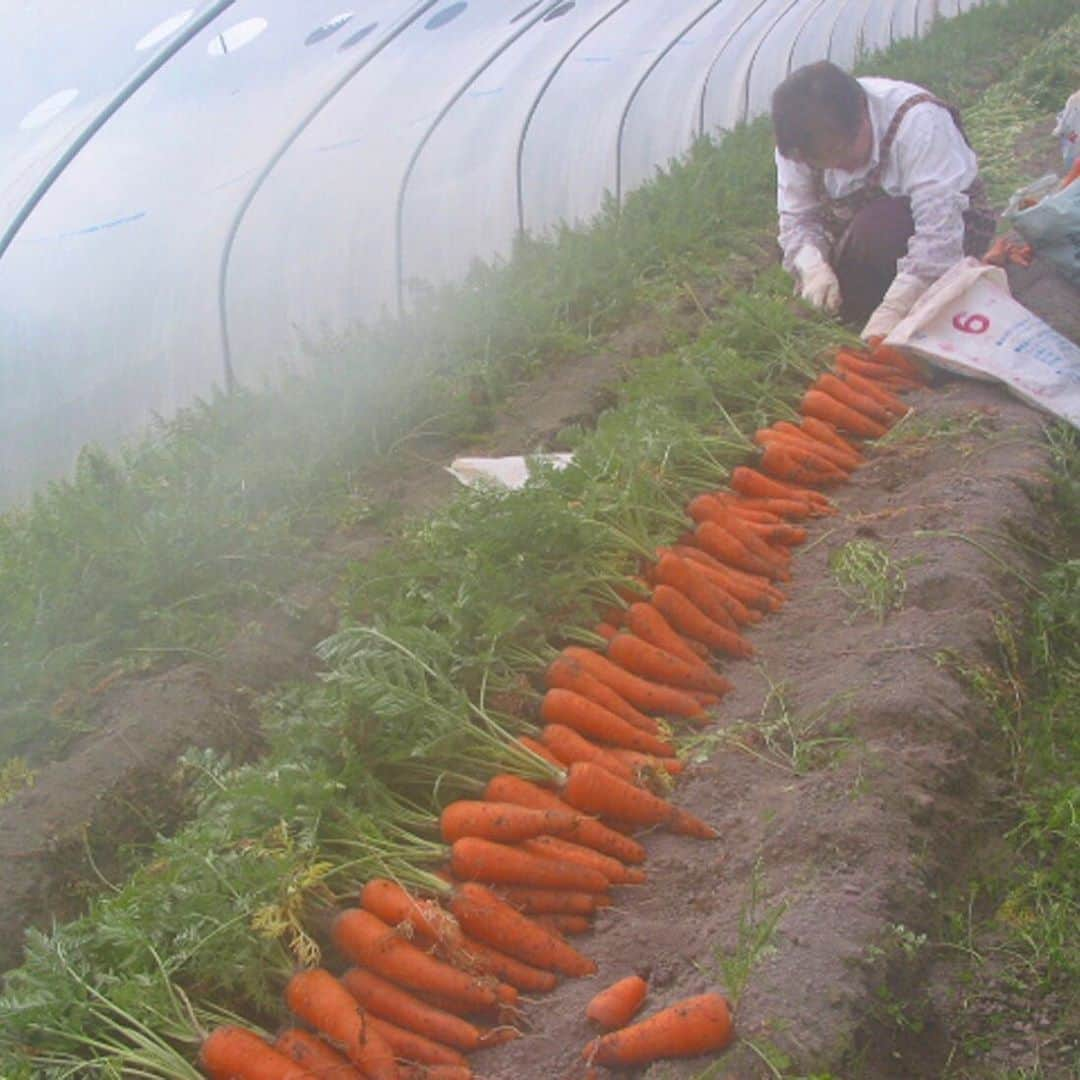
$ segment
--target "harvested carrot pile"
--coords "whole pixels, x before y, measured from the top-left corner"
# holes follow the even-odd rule
[[[716,839],[716,830],[665,796],[681,767],[670,735],[681,726],[708,723],[708,710],[731,690],[713,660],[752,656],[749,629],[784,603],[783,583],[792,577],[792,551],[808,537],[802,521],[836,512],[824,490],[843,484],[865,459],[861,441],[881,437],[908,409],[897,394],[923,384],[919,372],[900,354],[879,345],[867,351],[840,350],[833,372],[821,375],[802,397],[800,423],[783,421],[755,432],[756,461],[733,469],[730,490],[701,492],[685,508],[692,525],[676,543],[641,561],[639,580],[603,613],[593,647],[568,644],[547,668],[536,733],[517,738],[518,750],[544,770],[536,782],[506,770],[490,777],[482,800],[456,800],[444,806],[437,824],[443,844],[429,846],[438,870],[422,875],[420,890],[377,876],[333,920],[331,936],[338,953],[352,966],[339,977],[320,967],[298,972],[288,983],[284,1002],[319,1038],[294,1030],[275,1044],[231,1026],[215,1030],[203,1045],[202,1066],[216,1080],[274,1077],[463,1077],[471,1075],[466,1055],[523,1034],[521,1000],[551,991],[561,979],[592,975],[597,965],[567,938],[588,928],[595,912],[613,903],[612,889],[645,885],[645,850],[631,833],[658,827],[698,841]],[[727,1000],[707,991],[631,1023],[644,1001],[648,985],[637,975],[611,985],[589,1003],[588,1016],[608,1031],[582,1050],[588,1065],[623,1068],[656,1060],[717,1052],[734,1037]]]

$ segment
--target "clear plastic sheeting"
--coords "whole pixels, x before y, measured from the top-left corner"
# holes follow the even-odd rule
[[[69,468],[80,446],[92,441],[113,447],[148,422],[234,381],[257,385],[361,321],[406,312],[424,289],[461,278],[473,260],[506,258],[518,233],[589,221],[609,194],[619,200],[704,135],[714,135],[766,110],[773,87],[794,67],[826,57],[848,67],[859,54],[926,30],[933,19],[970,6],[970,0],[555,0],[292,0],[149,0],[78,5],[69,0],[21,1],[4,16],[9,87],[0,104],[0,500],[8,502]]]

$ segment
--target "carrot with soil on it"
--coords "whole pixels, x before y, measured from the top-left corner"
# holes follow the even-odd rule
[[[689,813],[588,763],[578,763],[570,767],[567,781],[563,789],[563,796],[570,804],[584,811],[638,826],[663,825],[676,833],[706,839],[715,838],[717,834],[713,828]]]
[[[363,967],[354,967],[346,970],[341,977],[341,982],[359,1003],[371,1013],[401,1026],[428,1036],[466,1053],[476,1049],[480,1046],[480,1032],[473,1024],[451,1013],[424,1002],[413,993]]]
[[[611,1030],[624,1027],[640,1009],[643,1004],[648,991],[648,983],[639,975],[634,974],[619,980],[594,996],[589,1002],[586,1008],[586,1017],[606,1030]]]
[[[662,739],[644,732],[590,699],[572,691],[555,688],[547,691],[541,703],[540,716],[545,723],[569,727],[588,738],[662,756],[674,756],[674,749]],[[609,647],[609,651],[623,635],[621,631]]]
[[[564,655],[578,661],[585,670],[614,690],[636,707],[652,712],[693,718],[700,717],[702,713],[701,707],[693,698],[673,687],[663,685],[634,675],[597,652],[575,646],[570,646],[563,650]]]
[[[738,466],[731,473],[730,481],[732,489],[749,499],[770,501],[783,500],[809,504],[813,512],[829,513],[834,511],[831,501],[824,494],[813,489],[776,480],[748,466]]]
[[[452,917],[434,900],[416,898],[397,882],[383,878],[372,878],[362,887],[359,898],[361,907],[373,914],[392,927],[404,924],[424,940],[441,942],[452,948],[461,936],[460,929]]]
[[[363,1074],[335,1050],[316,1036],[302,1029],[293,1027],[280,1033],[274,1041],[274,1048],[307,1070],[308,1075],[316,1080],[364,1080]]]
[[[822,448],[803,435],[795,435],[770,428],[754,433],[754,442],[763,449],[761,469],[768,472],[764,462],[768,450],[772,447],[778,447],[791,457],[807,475],[814,477],[813,483],[822,486],[836,485],[848,481],[851,471],[846,462],[842,464],[830,458]]]
[[[390,1021],[368,1013],[367,1021],[391,1048],[396,1058],[408,1062],[429,1065],[444,1065],[467,1066],[467,1061],[459,1051],[438,1042],[428,1036],[397,1025]]]
[[[813,452],[849,475],[862,465],[862,461],[853,451],[841,449],[830,442],[825,442],[813,436],[801,426],[787,421],[779,421],[774,426],[775,431],[807,447]]]
[[[706,521],[696,526],[694,533],[694,544],[707,552],[722,563],[753,574],[772,579],[787,575],[788,571],[776,561],[765,560],[749,551],[742,542],[724,527],[712,521]]]
[[[341,1048],[348,1058],[371,1080],[397,1080],[399,1075],[391,1048],[367,1021],[368,1016],[340,981],[324,969],[316,968],[296,972],[286,985],[284,997],[289,1010]],[[365,912],[358,912],[368,918],[376,919]]]
[[[528,964],[489,944],[476,938],[465,935],[461,951],[453,958],[456,965],[491,975],[522,992],[531,994],[551,992],[559,982],[555,972]],[[537,840],[530,840],[526,844],[533,844]]]
[[[636,708],[609,686],[585,671],[579,662],[561,653],[550,665],[544,674],[547,687],[570,690],[597,703],[642,730],[652,735],[659,735],[660,729],[656,721]]]
[[[783,549],[774,549],[763,539],[755,527],[730,510],[725,510],[711,520],[709,524],[726,530],[732,535],[752,554],[757,556],[765,562],[775,564],[786,572],[790,557],[790,553]]]
[[[830,422],[842,431],[848,431],[859,436],[876,439],[886,435],[887,429],[876,421],[841,402],[831,395],[819,390],[809,390],[803,396],[800,407],[803,414]]]
[[[610,905],[606,894],[580,893],[558,890],[526,889],[515,887],[504,887],[499,890],[497,895],[517,911],[528,916],[547,914],[568,914],[590,916],[602,908]]]
[[[629,867],[613,857],[604,855],[591,849],[557,837],[538,837],[523,844],[526,850],[543,857],[564,858],[568,861],[577,861],[584,865],[591,866],[604,874],[612,885],[637,885],[644,884],[646,880],[646,872],[638,867]]]
[[[594,743],[573,729],[560,724],[548,724],[542,730],[542,736],[563,768],[577,761],[592,761],[626,780],[633,781],[633,770],[611,754],[609,750]]]
[[[312,1080],[314,1074],[285,1053],[271,1046],[256,1033],[235,1025],[222,1025],[209,1033],[202,1043],[199,1058],[199,1066],[214,1080]]]
[[[602,875],[585,867],[563,863],[530,855],[520,848],[472,837],[465,837],[451,845],[451,870],[457,880],[499,885],[518,885],[533,888],[546,888],[588,892],[605,892],[610,884]],[[605,770],[599,770],[613,782],[623,783]]]
[[[613,1068],[633,1067],[668,1057],[692,1057],[720,1050],[728,1045],[732,1036],[732,1025],[728,1002],[720,994],[711,993],[685,999],[637,1023],[592,1040],[583,1053],[585,1060]]]
[[[484,797],[496,801],[504,801],[541,809],[555,808],[574,811],[569,805],[555,794],[523,778],[504,773],[492,777],[485,788]],[[645,861],[646,855],[644,847],[634,840],[590,818],[584,818],[571,838],[576,842],[595,849],[631,864],[639,864]]]
[[[595,973],[596,964],[568,944],[535,924],[530,919],[481,885],[465,883],[457,890],[451,902],[451,910],[467,933],[525,963],[546,971],[555,971],[571,977],[578,977]]]
[[[430,991],[477,1009],[497,1007],[500,1002],[515,1003],[517,994],[510,988],[495,984],[493,980],[474,977],[430,956],[424,951],[403,940],[392,928],[369,912],[355,907],[341,911],[332,924],[331,935],[336,946],[345,957],[410,990],[421,992]]]
[[[731,690],[730,682],[698,661],[688,662],[653,645],[632,633],[621,632],[608,644],[607,655],[610,660],[635,675],[687,691],[700,691],[721,696]],[[656,749],[622,743],[643,752],[658,753]],[[667,756],[674,756],[674,751],[669,746]]]
[[[708,616],[680,591],[662,583],[654,589],[652,602],[680,632],[702,642],[711,648],[730,656],[745,657],[753,655],[753,646],[740,636],[738,632],[720,624]]]
[[[545,929],[562,936],[568,935],[573,936],[588,932],[593,928],[590,920],[587,916],[553,913],[551,914],[533,916],[533,921]]]
[[[640,602],[630,606],[627,615],[627,626],[631,633],[672,655],[676,656],[692,664],[702,664],[702,658],[671,625],[651,602]]]
[[[778,479],[795,483],[820,486],[834,486],[848,481],[847,474],[838,469],[823,469],[816,464],[812,455],[803,452],[791,442],[772,442],[765,449],[759,461],[759,466],[763,472]]]
[[[677,589],[710,618],[733,631],[740,625],[749,625],[759,620],[760,613],[751,612],[742,602],[712,580],[694,562],[683,555],[670,550],[664,552],[658,560],[655,571],[656,582]]]
[[[565,835],[572,833],[578,825],[578,816],[557,811],[540,811],[506,803],[496,803],[488,801],[460,800],[447,804],[440,816],[440,828],[443,840],[450,845],[460,839],[471,836],[502,843],[513,843],[542,834]]]
[[[723,561],[696,543],[694,545],[678,546],[674,550],[675,554],[694,563],[699,571],[704,572],[708,579],[744,608],[752,608],[764,612],[778,610],[785,601],[784,593],[767,577],[742,570]],[[738,614],[739,608],[733,608]]]
[[[685,765],[679,758],[661,758],[622,748],[612,748],[609,752],[631,768],[635,776],[635,783],[642,784],[638,775],[654,772],[666,773],[671,776],[678,775],[684,771]]]

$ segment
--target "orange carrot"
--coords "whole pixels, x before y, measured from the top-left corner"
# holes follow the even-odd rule
[[[917,381],[903,376],[895,369],[885,364],[876,362],[842,351],[836,355],[836,367],[842,372],[853,372],[895,391],[903,391],[917,389],[924,384],[921,380]]]
[[[467,1066],[467,1061],[457,1050],[442,1044],[423,1034],[415,1032],[369,1013],[368,1022],[389,1045],[397,1058],[407,1062],[429,1064]]]
[[[656,565],[655,574],[657,583],[675,588],[714,621],[734,631],[737,624],[743,624],[753,621],[744,606],[722,589],[718,588],[700,569],[682,555],[671,552],[664,552]]]
[[[543,834],[564,835],[574,831],[578,823],[577,817],[557,811],[540,811],[511,804],[486,801],[459,800],[448,804],[440,814],[440,827],[443,840],[450,844],[465,837],[472,836],[503,843],[514,843],[520,840]]]
[[[372,1080],[396,1080],[398,1073],[392,1050],[368,1022],[368,1016],[340,981],[323,968],[298,971],[287,983],[284,996],[289,1009],[342,1049],[350,1061]],[[374,920],[367,912],[357,911],[361,915]]]
[[[831,507],[829,500],[821,493],[811,489],[781,482],[766,476],[758,471],[746,466],[740,466],[732,471],[730,481],[733,489],[748,498],[772,500],[777,499],[808,503],[813,508],[819,508],[827,513]]]
[[[804,454],[791,443],[774,442],[769,444],[761,456],[759,466],[762,471],[775,478],[789,482],[807,485],[826,486],[842,483],[847,479],[847,475],[837,469],[824,470],[812,462],[812,455]]]
[[[561,767],[566,767],[576,761],[592,761],[618,776],[632,782],[634,778],[633,771],[617,758],[613,757],[607,749],[599,746],[573,729],[561,724],[547,724],[542,731],[542,737],[558,759]]]
[[[403,1065],[402,1080],[473,1080],[473,1073],[468,1066],[420,1064],[407,1064]],[[484,1045],[493,1045],[491,1042]]]
[[[674,756],[674,750],[668,743],[635,727],[597,703],[572,691],[555,688],[547,691],[541,704],[540,716],[547,724],[560,724],[571,728],[588,738],[663,756]],[[621,631],[609,646],[609,651],[623,635]],[[618,662],[613,655],[612,661]]]
[[[244,1028],[232,1025],[224,1025],[214,1029],[201,1044],[199,1064],[213,1080],[310,1080],[313,1074],[286,1054],[270,1046],[263,1038]]]
[[[628,867],[620,861],[588,848],[556,837],[540,837],[524,842],[522,846],[527,850],[542,857],[561,858],[593,867],[603,874],[611,884],[622,885],[630,885],[643,884],[646,879],[645,871],[636,867]]]
[[[734,512],[726,511],[712,519],[711,525],[725,529],[739,541],[749,552],[765,562],[785,570],[789,559],[789,554],[785,551],[779,552],[771,547],[760,536],[751,525]]]
[[[730,691],[731,683],[697,660],[691,663],[670,654],[631,633],[621,632],[608,645],[607,654],[609,659],[634,675],[690,691],[700,690],[708,693],[722,695]],[[643,745],[619,744],[648,753],[664,753],[658,748],[650,749]],[[674,756],[674,751],[668,747],[667,756]]]
[[[813,388],[826,393],[885,427],[891,426],[894,416],[874,399],[858,392],[852,386],[836,376],[829,373],[820,375]]]
[[[452,917],[433,900],[414,898],[404,887],[389,879],[373,878],[366,883],[360,892],[360,906],[392,927],[404,924],[426,941],[438,941],[451,946],[460,941],[461,933]]]
[[[901,351],[893,347],[885,345],[883,338],[875,337],[868,342],[870,360],[880,363],[892,368],[904,378],[921,383],[925,382],[922,371]]]
[[[785,421],[779,421],[773,426],[777,432],[793,439],[810,448],[812,452],[823,458],[838,468],[849,474],[860,466],[861,460],[853,450],[842,449],[831,442],[825,442],[812,435],[801,426]]]
[[[307,1075],[318,1080],[363,1080],[363,1074],[322,1040],[302,1029],[293,1027],[281,1032],[274,1041],[274,1048],[308,1071]]]
[[[736,622],[742,625],[753,622],[752,612],[760,619],[761,613],[779,609],[785,599],[783,593],[770,582],[768,578],[741,570],[721,560],[700,546],[679,546],[674,549],[676,554],[694,564],[696,569],[728,596]]]
[[[805,542],[808,536],[806,529],[800,526],[795,526],[785,523],[769,524],[747,521],[745,525],[769,545],[782,545],[787,547],[799,545]]]
[[[623,1028],[639,1010],[644,1002],[648,989],[646,981],[640,976],[635,974],[622,978],[594,996],[589,1002],[586,1008],[586,1017],[607,1030]]]
[[[872,419],[842,403],[829,394],[816,390],[809,390],[804,394],[801,404],[801,411],[806,415],[830,422],[841,430],[869,438],[881,438],[886,432],[886,428]]]
[[[593,632],[606,640],[610,640],[619,630],[616,626],[607,622],[600,622],[593,627]]]
[[[480,1043],[480,1033],[474,1025],[450,1013],[423,1002],[413,994],[392,982],[364,968],[354,967],[346,970],[341,977],[342,983],[358,1002],[371,1013],[405,1028],[424,1034],[440,1042],[466,1052],[476,1049]]]
[[[584,811],[641,826],[664,824],[674,832],[704,838],[714,838],[717,834],[712,828],[689,813],[588,763],[578,763],[571,766],[563,792],[566,801]]]
[[[489,980],[473,977],[431,957],[427,953],[403,940],[392,928],[372,914],[361,909],[351,908],[341,911],[332,925],[332,937],[339,950],[349,959],[400,985],[416,991],[431,991],[459,1001],[474,1008],[493,1008],[502,999],[509,997]]]
[[[571,646],[563,650],[564,654],[578,661],[585,670],[609,686],[636,707],[661,714],[670,714],[692,718],[700,716],[702,709],[695,700],[677,689],[659,684],[633,675],[599,653],[576,646]]]
[[[517,742],[550,763],[561,768],[562,764],[556,756],[541,742],[526,735],[517,736]]]
[[[746,510],[770,513],[787,520],[801,520],[830,512],[801,499],[770,497],[760,497],[740,496],[739,511],[745,515]]]
[[[462,949],[453,962],[459,966],[491,975],[525,993],[545,993],[554,989],[559,980],[553,972],[528,964],[485,942],[465,935]],[[531,845],[543,838],[524,842]],[[511,910],[510,905],[503,905]]]
[[[654,719],[639,711],[610,687],[585,671],[579,662],[565,655],[559,655],[549,666],[545,674],[546,684],[549,688],[558,688],[570,690],[596,702],[640,729],[654,735],[659,735],[659,726]]]
[[[680,632],[703,642],[710,647],[728,655],[745,657],[753,654],[753,647],[736,632],[711,619],[678,590],[662,583],[654,589],[652,602]]]
[[[698,525],[694,532],[694,543],[724,563],[747,572],[769,578],[774,578],[787,573],[776,563],[767,561],[749,551],[746,546],[724,527],[712,521],[707,521]]]
[[[860,464],[864,459],[862,453],[849,441],[843,437],[833,425],[813,417],[803,417],[800,427],[809,436],[852,456]]]
[[[467,933],[525,963],[549,971],[555,971],[573,977],[591,974],[597,969],[595,963],[543,929],[482,886],[463,884],[451,901],[451,910]]]
[[[545,915],[538,915],[533,917],[534,922],[546,929],[560,935],[575,935],[588,932],[592,929],[592,924],[587,916],[554,913]]]
[[[630,606],[627,613],[627,626],[633,634],[668,653],[695,665],[701,663],[701,658],[686,642],[652,603],[640,602]]]
[[[712,993],[686,999],[637,1023],[602,1036],[589,1044],[584,1051],[585,1060],[610,1067],[628,1067],[645,1064],[666,1057],[691,1057],[723,1049],[731,1041],[732,1027],[729,1006],[721,995]]]
[[[554,808],[572,810],[564,801],[554,794],[525,779],[508,774],[497,774],[488,783],[485,790],[485,797],[494,801],[504,801],[542,809]],[[583,819],[572,836],[574,841],[596,849],[627,863],[636,864],[644,862],[646,855],[645,849],[637,842],[591,819]]]
[[[518,848],[473,837],[464,837],[451,845],[451,866],[454,876],[461,881],[474,881],[489,884],[519,885],[536,888],[550,888],[589,892],[605,892],[609,884],[601,873],[573,864],[565,864],[531,855]],[[613,774],[600,770],[613,782],[618,780]]]
[[[684,764],[679,758],[661,758],[621,748],[613,748],[608,752],[630,767],[634,775],[634,781],[640,784],[642,775],[657,771],[665,772],[672,776],[680,774],[684,769]]]
[[[587,916],[608,905],[600,894],[570,892],[558,890],[538,890],[511,887],[501,889],[499,894],[510,906],[527,915],[552,914],[571,914]]]
[[[893,417],[898,418],[904,416],[910,411],[910,407],[899,398],[873,380],[864,377],[854,372],[842,372],[842,380],[848,384],[855,390],[867,397],[875,400]]]
[[[815,486],[826,486],[840,484],[849,478],[849,469],[826,456],[815,443],[804,436],[797,436],[770,428],[761,430],[755,433],[754,442],[766,451],[773,447],[778,447],[799,464],[806,475],[812,477],[811,483]],[[761,470],[769,472],[765,462],[767,455],[763,452]]]

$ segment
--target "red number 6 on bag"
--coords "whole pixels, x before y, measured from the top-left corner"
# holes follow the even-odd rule
[[[979,334],[986,332],[990,325],[989,317],[979,313],[968,315],[962,312],[954,316],[952,320],[953,328],[964,333]]]

